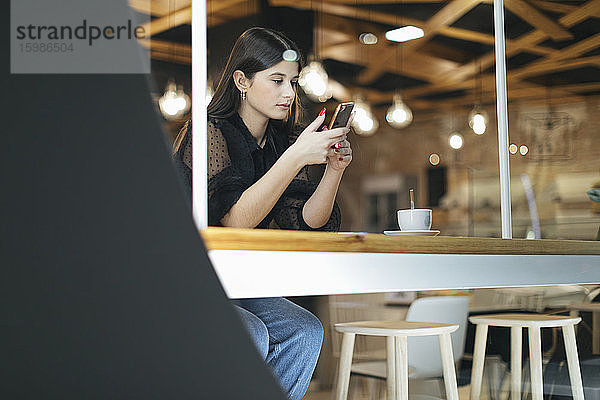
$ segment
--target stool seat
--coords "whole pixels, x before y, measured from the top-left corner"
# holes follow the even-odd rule
[[[492,315],[473,316],[469,318],[470,322],[477,325],[473,357],[473,363],[471,379],[471,400],[479,400],[480,396],[487,338],[488,326],[511,327],[511,400],[521,400],[522,337],[523,327],[528,329],[531,379],[532,400],[543,400],[543,372],[541,348],[541,328],[558,327],[562,328],[573,399],[577,400],[584,400],[584,396],[575,335],[574,326],[582,320],[578,317],[568,316],[533,314],[496,314]]]
[[[387,357],[384,375],[381,370],[383,365],[378,365],[378,376],[387,380],[388,392],[388,399],[401,400],[409,400],[408,387],[409,371],[407,353],[407,337],[438,335],[439,339],[444,379],[448,400],[459,400],[458,395],[451,340],[450,334],[458,329],[460,325],[428,322],[404,321],[359,321],[335,324],[335,329],[343,334],[336,396],[336,400],[343,400],[347,398],[353,348],[356,335],[385,336],[387,341]],[[370,368],[366,368],[364,372],[368,375]]]
[[[375,336],[426,336],[439,335],[456,331],[460,325],[452,324],[447,324],[426,322],[404,321],[358,321],[356,322],[339,323],[335,324],[335,329],[339,332]]]
[[[581,318],[577,317],[554,315],[530,314],[523,314],[516,313],[512,314],[500,314],[476,316],[469,317],[469,321],[474,324],[483,324],[495,326],[510,327],[536,327],[540,328],[549,327],[559,327],[578,324],[581,320]]]

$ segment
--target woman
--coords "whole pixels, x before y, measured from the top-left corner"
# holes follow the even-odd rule
[[[281,33],[263,28],[252,28],[243,33],[235,43],[208,110],[208,140],[209,158],[208,175],[209,205],[209,225],[246,228],[269,228],[272,222],[285,229],[338,231],[340,223],[340,214],[334,199],[343,173],[352,159],[352,151],[346,137],[348,127],[319,131],[325,120],[325,108],[305,130],[297,129],[299,106],[297,91],[298,77],[303,61],[296,45]],[[233,301],[259,352],[269,365],[290,399],[301,399],[306,391],[318,357],[324,331],[319,320],[308,311],[283,298],[264,298]],[[174,157],[186,183],[187,190],[191,199],[191,121],[187,122],[175,141]],[[326,164],[325,171],[318,186],[308,179],[307,165]]]

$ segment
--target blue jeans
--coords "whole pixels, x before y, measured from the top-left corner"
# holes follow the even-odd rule
[[[304,395],[310,382],[319,354],[323,338],[323,328],[321,322],[312,313],[284,298],[260,298],[258,299],[245,299],[231,300],[240,316],[260,355],[267,363],[283,389],[291,400],[300,400]]]

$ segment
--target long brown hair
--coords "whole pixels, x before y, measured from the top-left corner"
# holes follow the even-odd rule
[[[225,68],[222,73],[213,97],[207,109],[208,117],[219,118],[226,118],[234,114],[239,108],[241,103],[240,94],[233,81],[233,73],[237,70],[242,71],[248,79],[252,79],[257,72],[265,70],[283,61],[283,53],[287,50],[292,50],[296,52],[299,69],[304,68],[305,62],[296,44],[280,32],[262,27],[254,27],[243,32],[237,40],[232,49]],[[298,122],[301,108],[298,92],[296,94],[287,116],[283,121],[282,130],[289,135]],[[179,133],[174,143],[174,152],[176,152],[181,143],[189,124],[189,120]]]

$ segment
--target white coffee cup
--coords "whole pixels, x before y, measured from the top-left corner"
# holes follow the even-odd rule
[[[398,210],[397,213],[398,224],[401,230],[405,231],[408,230],[430,230],[431,226],[432,216],[432,209],[404,209],[402,210]]]

